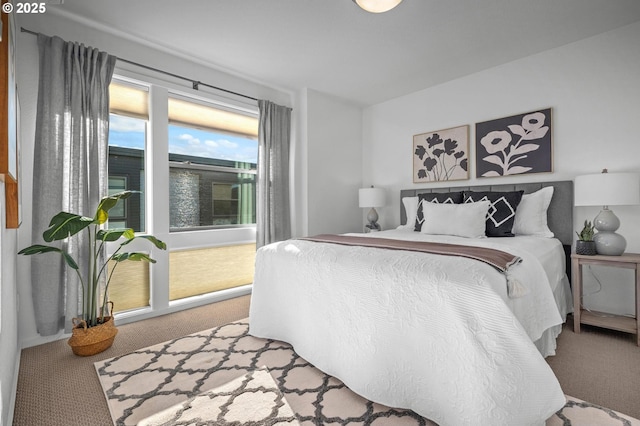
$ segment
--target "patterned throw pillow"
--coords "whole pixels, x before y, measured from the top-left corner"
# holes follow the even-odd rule
[[[418,205],[416,217],[414,230],[420,233],[424,220],[424,215],[422,205],[422,203],[427,202],[443,204],[461,204],[463,200],[463,191],[458,192],[438,193],[424,193],[418,195]]]
[[[524,191],[504,192],[484,192],[464,191],[464,203],[483,201],[487,200],[491,202],[487,215],[486,224],[486,237],[514,237],[512,230],[515,219],[516,210],[521,200]]]

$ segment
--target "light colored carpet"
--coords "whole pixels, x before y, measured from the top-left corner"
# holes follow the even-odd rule
[[[96,361],[127,354],[138,349],[245,318],[249,315],[250,295],[236,298],[151,319],[119,326],[119,332],[113,346],[103,353],[90,357],[75,357],[64,339],[22,350],[15,403],[13,426],[111,426],[112,422],[94,365]],[[582,334],[574,334],[568,324],[559,337],[557,355],[547,358],[565,393],[615,410],[640,419],[640,347],[635,346],[634,335],[584,326]]]
[[[14,413],[13,426],[111,426],[112,422],[94,366],[96,361],[126,354],[139,349],[247,317],[249,313],[250,296],[248,295],[133,323],[118,326],[119,332],[112,347],[101,353],[90,357],[78,357],[73,354],[65,339],[29,348],[22,350],[20,364]]]
[[[570,316],[558,339],[557,355],[545,358],[557,377],[564,392],[575,397],[602,405],[640,419],[640,348],[636,344],[636,335],[583,325],[581,334],[574,333],[572,328],[573,318]]]
[[[296,419],[302,425],[323,425],[333,423],[344,425],[381,424],[404,425],[435,425],[412,411],[392,408],[371,402],[353,393],[339,380],[323,373],[298,356],[287,343],[253,337],[248,334],[248,320],[245,319],[139,350],[126,355],[96,362],[95,366],[115,425],[147,424],[152,425],[208,424],[224,425],[231,424],[295,424]],[[569,397],[566,406],[546,422],[548,426],[597,424],[602,426],[627,425],[640,425],[639,421],[602,407]],[[271,381],[264,375],[265,371],[270,373]]]

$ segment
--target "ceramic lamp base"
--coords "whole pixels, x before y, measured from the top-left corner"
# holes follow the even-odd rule
[[[626,239],[621,235],[614,232],[608,232],[598,232],[594,237],[597,253],[601,255],[618,256],[622,255],[627,247]]]
[[[381,229],[380,225],[377,222],[379,217],[377,211],[373,208],[372,207],[367,216],[367,220],[369,221],[365,228],[365,232],[371,232],[380,231]]]
[[[618,256],[623,254],[626,248],[626,239],[615,231],[620,227],[620,221],[614,213],[605,206],[603,209],[594,220],[595,229],[598,231],[594,237],[597,252],[601,255]]]

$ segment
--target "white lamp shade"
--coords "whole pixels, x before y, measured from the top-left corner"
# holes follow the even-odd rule
[[[374,13],[380,13],[388,11],[392,9],[398,5],[402,0],[352,0],[359,6],[363,9],[369,12]]]
[[[370,188],[363,188],[359,189],[359,207],[363,208],[374,207],[372,208],[385,206],[385,190],[381,188],[376,188],[372,187]]]
[[[626,205],[635,205],[640,204],[640,174],[634,173],[600,173],[578,176],[575,178],[574,191],[574,201],[576,206],[603,206]]]

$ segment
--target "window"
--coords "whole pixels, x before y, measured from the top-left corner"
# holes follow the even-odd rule
[[[258,109],[252,104],[218,102],[211,97],[161,81],[145,82],[115,75],[110,88],[109,191],[113,193],[128,189],[142,192],[111,208],[108,227],[132,227],[136,232],[151,233],[167,243],[167,251],[153,250],[136,240],[130,245],[133,250],[150,251],[157,263],[123,262],[115,269],[109,289],[109,298],[114,301],[116,313],[122,317],[144,317],[155,311],[168,311],[234,294],[246,294],[247,289],[233,289],[253,282],[255,255],[255,224]],[[117,246],[110,244],[107,251]]]
[[[252,223],[256,218],[249,211],[249,217],[245,218],[242,215],[241,200],[243,199],[240,193],[243,184],[223,183],[212,183],[212,189],[213,197],[212,212],[214,224]]]
[[[145,193],[145,152],[147,135],[148,111],[148,88],[114,80],[110,86],[110,116],[108,168],[109,176],[108,185],[109,195],[126,190],[141,191],[125,200],[120,200],[109,212],[109,220],[107,226],[111,228],[131,228],[138,232],[145,232]],[[112,277],[109,290],[110,298],[114,303],[114,309],[118,312],[149,306],[150,283],[148,263],[144,262],[124,262],[119,264]],[[116,262],[109,262],[109,273],[113,268]]]
[[[234,111],[213,104],[171,95],[168,101],[168,145],[170,172],[169,187],[170,231],[212,230],[251,226],[255,224],[257,144],[258,121],[256,114],[239,111]],[[172,251],[170,255],[170,301],[249,284],[253,281],[256,242],[248,244],[227,244],[215,247]]]
[[[182,98],[169,97],[169,124],[170,202],[170,231],[191,230],[201,228],[231,227],[255,224],[255,185],[258,143],[257,138],[258,121],[256,116],[232,111]]]
[[[122,200],[109,211],[109,219],[108,224],[110,228],[123,228],[127,227],[126,216],[126,200]],[[108,184],[109,185],[108,190],[109,195],[110,195],[124,191],[127,187],[127,180],[126,176],[115,176],[110,173]]]
[[[146,129],[148,120],[148,88],[117,82],[110,84],[110,110],[109,153],[108,167],[109,173],[109,194],[127,189],[141,192],[125,200],[121,200],[110,212],[109,228],[124,227],[132,228],[137,232],[145,232],[144,206]]]
[[[256,175],[255,168],[244,171],[234,167],[212,166],[178,162],[170,162],[170,231],[190,230],[201,228],[208,228],[242,226],[255,224],[255,181]]]

